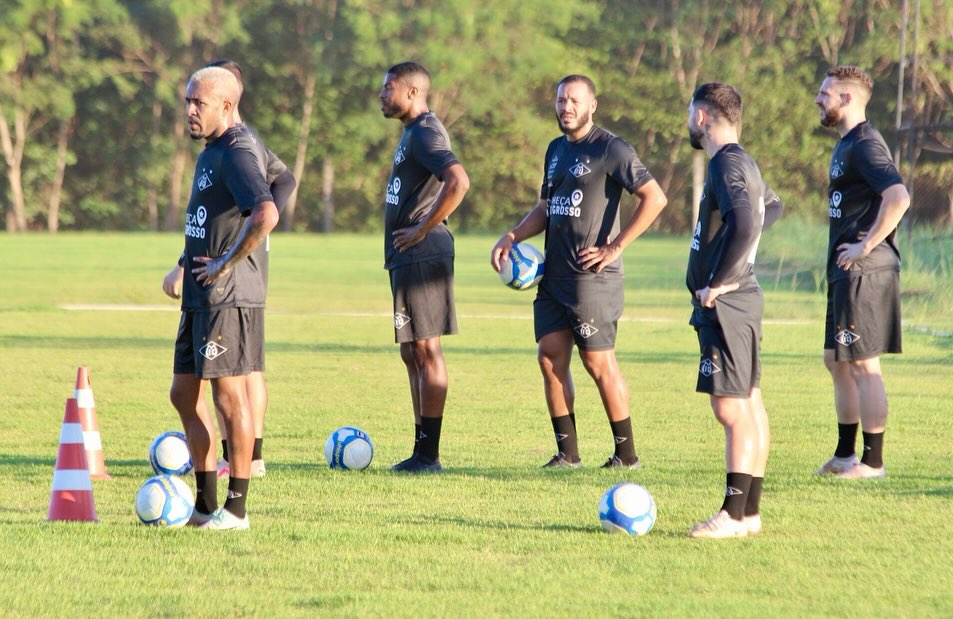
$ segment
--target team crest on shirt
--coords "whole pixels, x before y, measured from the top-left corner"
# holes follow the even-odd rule
[[[599,329],[592,325],[587,322],[584,322],[573,328],[579,335],[585,339],[589,338],[593,335],[599,332]]]
[[[394,155],[393,161],[395,166],[399,165],[401,163],[405,160],[404,148],[401,146],[399,146],[396,151]]]
[[[212,186],[211,174],[212,172],[203,169],[203,174],[199,178],[197,182],[197,186],[201,192]]]
[[[700,363],[699,373],[706,377],[710,377],[716,373],[721,372],[721,368],[716,365],[710,358],[703,358]]]
[[[200,348],[199,353],[208,360],[212,361],[226,352],[228,349],[220,344],[210,341]]]
[[[836,179],[843,175],[843,161],[836,161],[836,160],[832,162],[830,171],[830,175],[832,179]]]
[[[394,321],[395,329],[399,330],[411,322],[410,317],[400,313],[394,313]]]
[[[836,334],[835,338],[834,338],[837,343],[843,346],[848,347],[860,339],[861,339],[859,335],[850,331],[845,329]]]
[[[586,175],[591,173],[591,169],[581,162],[578,162],[568,170],[575,178],[579,178]]]

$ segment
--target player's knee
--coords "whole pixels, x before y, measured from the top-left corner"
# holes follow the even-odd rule
[[[850,376],[855,382],[865,380],[871,377],[880,376],[880,372],[879,359],[875,358],[861,361],[853,362],[846,364]]]

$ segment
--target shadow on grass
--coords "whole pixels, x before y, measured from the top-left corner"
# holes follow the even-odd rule
[[[476,519],[459,516],[430,516],[426,518],[409,519],[405,521],[411,524],[431,526],[436,523],[461,526],[471,528],[505,530],[522,530],[556,532],[564,533],[571,532],[593,534],[604,534],[600,526],[586,526],[552,523],[529,524],[515,523],[511,521],[500,521]]]

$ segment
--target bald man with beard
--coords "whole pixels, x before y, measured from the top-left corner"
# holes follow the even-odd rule
[[[182,313],[176,341],[170,399],[180,416],[191,449],[196,480],[195,510],[189,524],[212,530],[246,529],[250,527],[246,507],[255,429],[247,396],[247,375],[264,369],[263,337],[265,293],[263,281],[251,256],[278,222],[278,213],[270,191],[263,163],[248,133],[236,126],[233,111],[241,92],[234,74],[219,67],[206,67],[194,73],[187,86],[185,100],[190,137],[207,143],[197,160],[185,224],[185,275],[182,294]],[[209,378],[216,407],[222,411],[231,458],[228,497],[222,508],[218,508],[215,442],[215,420],[199,406],[201,381]]]

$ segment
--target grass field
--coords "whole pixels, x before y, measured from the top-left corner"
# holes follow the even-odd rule
[[[810,473],[830,455],[836,437],[831,385],[820,359],[824,297],[817,293],[767,284],[763,390],[772,423],[773,444],[763,503],[764,536],[720,543],[688,540],[686,530],[718,508],[723,485],[723,436],[705,397],[693,391],[698,356],[683,281],[687,239],[645,239],[627,250],[627,298],[616,350],[630,387],[642,471],[608,472],[597,467],[611,452],[611,436],[595,389],[578,362],[574,362],[582,469],[552,472],[539,469],[554,450],[532,338],[531,294],[505,290],[486,264],[490,237],[458,238],[457,289],[460,334],[443,340],[451,381],[441,452],[445,474],[412,478],[389,473],[386,467],[409,454],[413,432],[405,374],[392,338],[388,288],[378,236],[277,236],[272,239],[271,287],[267,320],[269,405],[265,447],[268,475],[250,486],[251,531],[218,535],[192,530],[157,530],[138,525],[133,509],[134,492],[151,473],[145,451],[156,433],[180,426],[167,397],[178,312],[160,290],[161,278],[180,253],[181,235],[62,234],[55,236],[4,236],[1,242],[0,412],[0,614],[5,617],[440,616],[947,617],[953,615],[953,476],[950,461],[953,339],[906,329],[903,354],[883,360],[892,414],[885,449],[889,479],[856,484],[816,478]],[[64,404],[79,365],[89,365],[110,479],[93,482],[99,524],[45,522]],[[644,484],[658,502],[658,522],[648,537],[632,538],[603,534],[595,514],[600,493],[622,479]],[[328,432],[343,424],[359,424],[376,442],[375,462],[365,473],[331,472],[324,464],[323,445]],[[936,308],[937,325],[949,325],[949,308]]]

